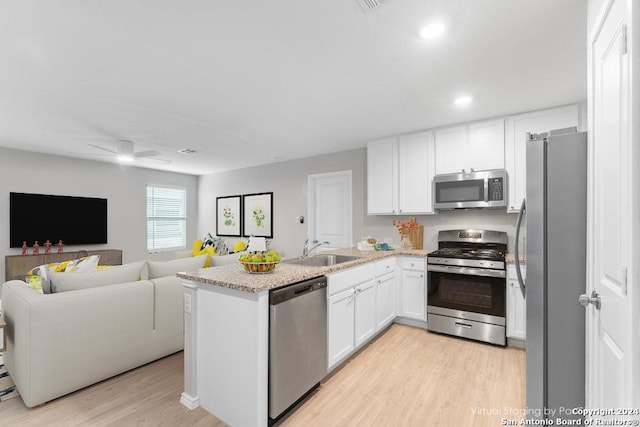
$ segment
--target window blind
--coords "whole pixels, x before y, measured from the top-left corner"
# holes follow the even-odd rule
[[[186,245],[186,189],[182,188],[161,187],[155,186],[147,186],[147,247],[149,251],[153,251],[184,248]]]

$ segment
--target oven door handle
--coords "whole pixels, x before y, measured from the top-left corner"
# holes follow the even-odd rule
[[[497,270],[477,268],[454,266],[446,266],[440,265],[428,264],[427,271],[459,274],[476,276],[493,277],[502,278],[506,277],[505,270]]]

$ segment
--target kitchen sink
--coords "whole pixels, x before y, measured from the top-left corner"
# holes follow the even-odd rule
[[[288,260],[283,261],[283,263],[299,265],[312,266],[322,267],[323,266],[330,266],[360,259],[363,257],[356,256],[338,255],[321,254],[313,256],[304,258],[299,258]]]

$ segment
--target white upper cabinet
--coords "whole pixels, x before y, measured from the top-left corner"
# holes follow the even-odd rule
[[[466,165],[467,161],[465,152],[467,143],[467,130],[465,125],[440,129],[435,131],[436,174],[442,174],[460,172],[467,167]]]
[[[398,213],[403,214],[426,214],[433,213],[432,186],[435,164],[435,150],[432,132],[399,136],[398,144],[399,148],[398,186]]]
[[[515,115],[497,119],[475,122],[411,134],[381,139],[369,142],[367,148],[367,202],[369,215],[396,215],[433,214],[433,175],[497,169],[506,169],[508,176],[507,190],[508,194],[507,212],[518,212],[525,195],[526,176],[525,145],[527,133],[538,133],[575,126],[581,131],[586,125],[586,110],[581,103],[561,107]]]
[[[424,132],[368,142],[367,150],[367,196],[368,214],[372,215],[419,214],[426,214],[433,213],[432,192],[432,179],[434,174],[435,154],[432,132]]]
[[[397,158],[398,154],[398,147],[397,138],[393,137],[369,142],[367,148],[367,201],[369,214],[396,214],[398,207],[398,174],[397,170],[398,164]]]
[[[435,149],[436,161],[435,168],[436,174],[458,173],[463,171],[499,169],[503,169],[505,164],[504,151],[504,119],[479,122],[440,129],[435,131]]]
[[[505,165],[508,175],[508,199],[507,212],[518,212],[522,202],[526,195],[526,145],[527,133],[540,133],[552,130],[575,126],[579,126],[579,106],[575,104],[568,106],[532,112],[508,117],[506,123],[505,160]]]
[[[469,169],[480,170],[503,169],[505,166],[505,160],[504,156],[505,144],[504,119],[473,123],[469,125],[469,142],[468,146],[469,164]]]

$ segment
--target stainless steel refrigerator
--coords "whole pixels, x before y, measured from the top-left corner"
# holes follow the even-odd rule
[[[516,250],[519,256],[518,243],[523,224],[526,228],[525,250],[526,276],[525,281],[516,262],[519,283],[526,298],[526,392],[527,418],[579,418],[562,412],[562,408],[568,409],[583,407],[585,395],[585,311],[578,301],[579,296],[585,292],[586,260],[587,134],[570,128],[529,136],[526,145],[526,201],[523,201],[516,232]]]

